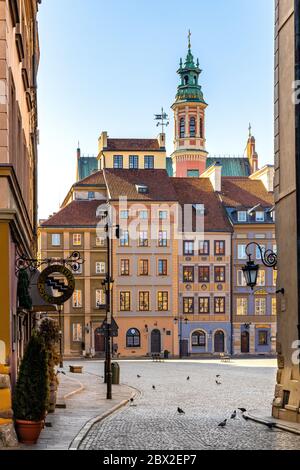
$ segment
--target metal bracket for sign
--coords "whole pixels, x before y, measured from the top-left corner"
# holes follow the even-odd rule
[[[43,266],[47,266],[49,267],[54,264],[58,265],[59,264],[66,267],[67,266],[71,268],[73,272],[78,272],[83,264],[84,264],[84,260],[81,258],[81,254],[75,250],[69,257],[64,259],[62,258],[54,258],[36,259],[32,259],[27,257],[23,255],[19,256],[16,261],[16,276],[22,270],[28,270],[33,273]]]

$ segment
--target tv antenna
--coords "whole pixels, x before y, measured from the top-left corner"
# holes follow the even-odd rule
[[[155,117],[155,121],[157,121],[157,127],[161,126],[162,128],[162,133],[164,133],[166,127],[170,124],[169,120],[169,116],[165,112],[163,108],[161,110],[161,114],[156,114]]]

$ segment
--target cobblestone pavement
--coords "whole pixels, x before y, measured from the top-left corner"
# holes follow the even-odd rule
[[[129,406],[94,426],[81,444],[80,449],[91,450],[164,450],[239,449],[300,449],[300,436],[276,430],[271,430],[264,426],[250,421],[245,421],[239,413],[236,419],[229,420],[225,428],[218,427],[219,423],[230,416],[238,407],[243,407],[250,411],[254,409],[266,415],[270,415],[275,382],[276,364],[273,360],[242,360],[223,365],[217,361],[197,361],[154,363],[143,361],[120,361],[122,383],[126,383],[139,389],[142,393],[135,401],[135,406]],[[100,366],[95,363],[89,363],[89,371],[97,370]],[[177,406],[185,411],[184,415],[177,414]],[[217,385],[215,381],[218,374],[223,385]],[[138,373],[142,378],[137,378]],[[190,376],[189,382],[186,376]],[[154,384],[155,390],[151,389]]]

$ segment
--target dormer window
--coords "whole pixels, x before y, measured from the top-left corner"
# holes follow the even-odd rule
[[[148,194],[149,192],[148,186],[144,185],[136,185],[136,189],[139,195],[140,194]]]
[[[265,220],[265,213],[262,211],[257,211],[255,214],[255,218],[256,222],[264,222]]]
[[[245,211],[238,211],[238,222],[246,222],[247,220],[247,212]]]

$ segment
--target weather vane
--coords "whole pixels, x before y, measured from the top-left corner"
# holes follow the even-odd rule
[[[162,107],[161,114],[156,114],[155,117],[155,121],[157,121],[157,127],[161,126],[162,128],[162,133],[164,133],[165,127],[167,127],[169,124],[169,116],[165,112],[163,108]]]

